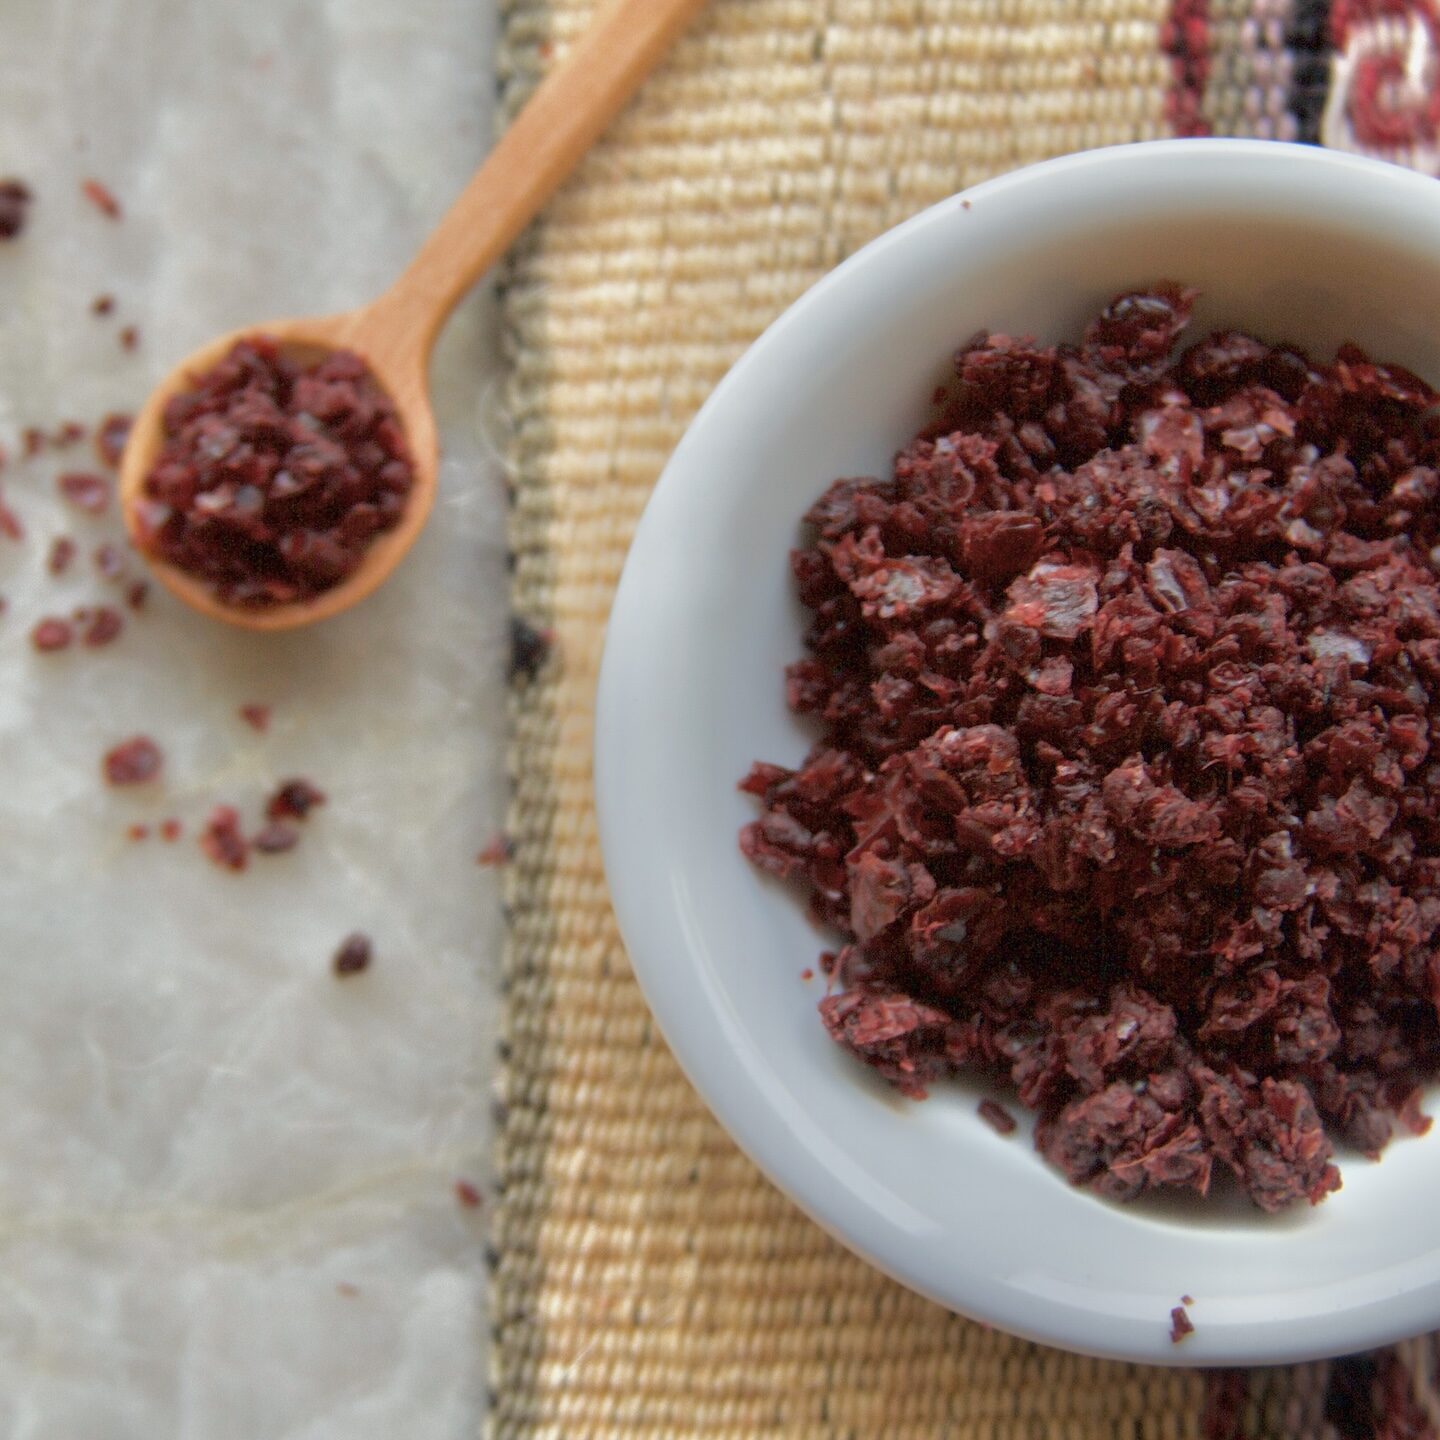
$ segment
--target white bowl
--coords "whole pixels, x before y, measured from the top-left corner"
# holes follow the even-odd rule
[[[1072,340],[1113,293],[1167,277],[1203,290],[1191,334],[1230,324],[1328,356],[1346,339],[1440,381],[1440,185],[1430,178],[1354,157],[1265,142],[1187,140],[1088,152],[1013,173],[937,205],[867,246],[804,296],[747,352],[704,406],[669,463],[641,521],[613,610],[598,700],[597,785],[606,866],[617,914],[640,983],[674,1053],[719,1120],[767,1175],[828,1231],[895,1278],[953,1309],[1031,1338],[1091,1354],[1197,1366],[1295,1361],[1371,1346],[1440,1326],[1440,1136],[1395,1142],[1378,1163],[1342,1155],[1343,1189],[1321,1205],[1270,1218],[1242,1203],[1109,1204],[1070,1187],[1019,1134],[1003,1140],[976,1115],[977,1086],[941,1085],[921,1104],[896,1096],[828,1038],[816,1012],[822,984],[801,980],[825,943],[793,893],[762,878],[738,853],[737,833],[756,808],[734,787],[755,758],[797,764],[813,737],[784,707],[782,666],[801,655],[801,616],[785,563],[803,512],[835,476],[880,473],[927,418],[929,394],[955,348],[981,327]],[[1195,1333],[1177,1346],[1169,1338],[1169,1310],[1188,1294]]]

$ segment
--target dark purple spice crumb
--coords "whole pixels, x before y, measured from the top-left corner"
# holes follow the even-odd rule
[[[93,562],[96,570],[101,577],[109,581],[118,580],[124,572],[124,563],[123,556],[118,546],[108,541],[97,546],[93,554]]]
[[[1173,1307],[1170,1313],[1171,1324],[1170,1329],[1170,1337],[1173,1344],[1177,1344],[1193,1333],[1195,1328],[1183,1306]]]
[[[14,239],[23,231],[33,194],[24,183],[14,179],[0,180],[0,241]]]
[[[248,861],[248,848],[241,829],[238,811],[233,806],[219,805],[213,809],[198,839],[201,849],[216,866],[238,872],[246,868]]]
[[[360,973],[369,968],[372,956],[372,947],[370,939],[365,934],[357,932],[347,937],[337,950],[333,958],[332,967],[337,976],[344,977]]]
[[[98,648],[112,643],[122,633],[124,621],[119,612],[108,606],[99,606],[89,615],[81,638],[84,645],[91,648]]]
[[[251,846],[259,853],[268,855],[281,854],[293,849],[299,843],[300,833],[294,824],[283,820],[269,822],[251,838]]]
[[[103,464],[112,469],[118,468],[133,422],[133,416],[123,413],[112,413],[106,415],[96,428],[94,438],[95,449]]]
[[[57,617],[45,617],[38,622],[31,633],[31,642],[35,650],[44,653],[56,652],[65,649],[71,644],[73,637],[73,629],[69,622]]]
[[[47,568],[50,574],[56,576],[62,575],[69,567],[76,553],[76,544],[69,536],[60,535],[53,540],[47,559]]]
[[[115,300],[113,295],[106,293],[98,295],[92,300],[90,308],[92,313],[97,316],[109,316],[115,308]]]
[[[90,514],[104,513],[109,504],[111,485],[106,478],[97,474],[85,472],[66,472],[57,478],[56,484],[62,496],[75,507]]]
[[[147,581],[137,579],[126,589],[126,603],[133,610],[138,611],[144,608],[149,592],[149,585]]]
[[[305,819],[310,810],[326,802],[326,795],[303,777],[283,781],[266,804],[266,815],[269,820]]]
[[[146,783],[159,777],[163,763],[163,755],[156,743],[149,736],[139,735],[120,743],[107,752],[103,758],[103,771],[108,784],[122,786]]]
[[[987,1098],[980,1101],[977,1108],[980,1116],[1000,1135],[1011,1135],[1017,1128],[1017,1122],[1010,1112],[993,1100]]]
[[[532,681],[546,662],[554,643],[554,632],[547,628],[539,630],[521,616],[513,616],[511,623],[511,655],[509,669],[509,677],[513,682],[522,676]]]

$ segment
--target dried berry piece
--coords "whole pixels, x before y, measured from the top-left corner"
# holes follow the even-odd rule
[[[265,733],[269,727],[271,716],[271,706],[251,702],[240,706],[238,712],[241,719],[254,730],[260,733]]]
[[[267,818],[273,821],[292,819],[304,820],[312,808],[326,803],[326,795],[307,780],[301,777],[282,782],[267,802],[266,811]]]
[[[1005,1108],[989,1098],[980,1101],[977,1108],[982,1119],[1001,1135],[1011,1135],[1017,1128],[1017,1121]]]
[[[107,752],[102,760],[105,778],[111,785],[122,786],[146,783],[159,777],[163,763],[163,755],[156,743],[148,736],[138,735],[120,743]]]
[[[97,453],[102,463],[112,469],[118,468],[123,454],[124,447],[133,424],[133,417],[123,413],[112,413],[106,415],[95,430],[94,441]]]
[[[97,648],[110,644],[119,636],[123,629],[123,618],[116,610],[108,606],[99,606],[89,616],[81,637],[83,644],[91,648]]]
[[[31,633],[31,642],[34,649],[43,653],[60,651],[68,647],[73,640],[73,630],[69,622],[57,617],[45,617],[36,624]]]
[[[82,183],[81,189],[84,196],[97,210],[110,219],[118,220],[122,218],[122,209],[119,202],[110,190],[99,180],[87,177]]]
[[[506,864],[513,858],[515,851],[513,839],[501,831],[492,837],[476,856],[477,864],[486,867],[496,867]]]
[[[271,855],[284,853],[294,848],[300,841],[300,833],[294,824],[281,820],[267,822],[249,841],[253,849],[262,854]]]
[[[360,973],[369,968],[372,956],[372,946],[369,937],[362,933],[357,932],[350,935],[341,943],[332,960],[332,968],[337,976],[344,977]]]
[[[248,862],[248,847],[241,830],[239,812],[231,805],[218,805],[212,810],[198,839],[202,851],[216,866],[238,872],[244,870]]]
[[[546,662],[554,643],[554,632],[547,628],[538,629],[520,616],[513,616],[511,623],[511,654],[509,668],[509,678],[513,681],[521,677],[533,680]]]
[[[103,513],[109,505],[111,484],[101,475],[86,472],[68,472],[60,475],[55,483],[64,499],[77,508],[91,514]]]
[[[62,535],[53,540],[47,559],[47,569],[51,575],[58,576],[64,573],[69,567],[76,553],[76,544],[70,537]]]
[[[22,232],[27,218],[29,206],[32,200],[32,193],[24,183],[14,179],[0,180],[0,241],[14,239]]]

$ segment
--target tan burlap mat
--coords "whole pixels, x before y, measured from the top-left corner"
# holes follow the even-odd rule
[[[608,906],[590,792],[593,700],[606,617],[634,525],[666,458],[696,408],[750,341],[789,303],[851,250],[931,202],[996,172],[1079,147],[1204,130],[1301,137],[1316,123],[1314,85],[1297,81],[1295,4],[1147,0],[717,0],[547,214],[508,269],[501,292],[510,347],[516,610],[557,637],[549,664],[516,689],[505,1096],[494,1286],[493,1433],[499,1437],[974,1437],[978,1440],[1155,1440],[1194,1436],[1333,1436],[1334,1366],[1218,1377],[1092,1361],[1033,1346],[946,1313],[880,1276],[819,1231],[755,1171],[712,1120],[654,1031]],[[588,0],[511,0],[506,13],[505,83],[517,97],[586,22]]]

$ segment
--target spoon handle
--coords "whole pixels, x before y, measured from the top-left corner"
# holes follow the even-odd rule
[[[595,19],[540,85],[395,284],[370,307],[362,324],[373,340],[416,347],[423,358],[454,305],[514,242],[659,62],[703,0],[603,0]]]

